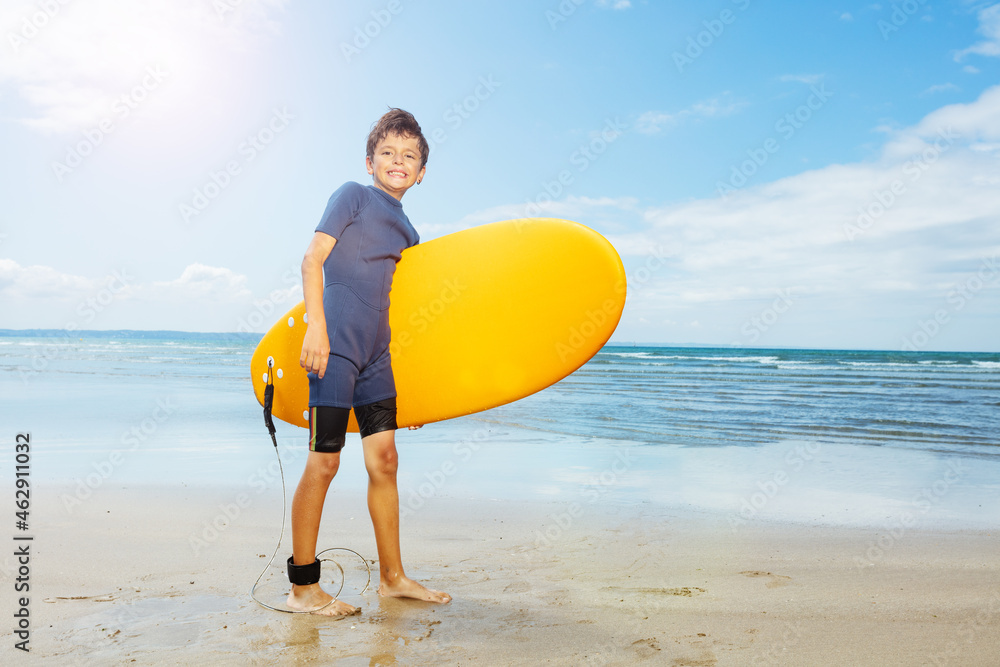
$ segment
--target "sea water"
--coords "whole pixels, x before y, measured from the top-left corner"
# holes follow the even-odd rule
[[[590,503],[648,503],[722,511],[738,522],[764,517],[849,523],[883,523],[910,511],[941,525],[988,527],[1000,524],[996,500],[1000,490],[1000,353],[716,349],[607,346],[573,375],[533,396],[486,412],[399,433],[401,505],[406,515],[433,499],[471,497],[553,500],[583,507]],[[0,336],[0,385],[5,436],[12,444],[17,433],[31,432],[33,479],[75,487],[78,495],[98,495],[103,485],[228,485],[262,495],[281,487],[277,459],[250,384],[249,363],[258,335],[153,332],[7,332]],[[279,423],[278,441],[288,485],[294,486],[306,458],[306,430]],[[350,434],[337,486],[362,492],[366,481],[357,436]],[[13,446],[0,449],[0,462],[11,463]]]

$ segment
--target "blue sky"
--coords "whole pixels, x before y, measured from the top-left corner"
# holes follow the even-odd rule
[[[4,205],[0,220],[0,328],[168,329],[198,331],[264,330],[300,297],[298,264],[328,197],[344,180],[366,181],[363,144],[370,125],[389,105],[413,111],[433,145],[425,182],[404,197],[404,208],[424,240],[483,223],[529,215],[572,219],[595,228],[615,244],[630,276],[628,303],[614,342],[939,350],[1000,350],[1000,76],[1000,5],[979,2],[819,3],[593,1],[477,3],[385,1],[348,3],[293,0],[16,0],[0,8],[0,175]]]

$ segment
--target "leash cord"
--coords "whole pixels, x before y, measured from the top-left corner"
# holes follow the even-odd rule
[[[249,592],[250,597],[259,605],[269,610],[286,613],[312,613],[322,610],[334,602],[343,590],[346,578],[343,568],[337,561],[330,558],[321,558],[325,554],[335,551],[345,551],[356,555],[365,565],[367,571],[368,579],[360,594],[364,594],[369,588],[371,581],[371,569],[367,560],[360,554],[352,549],[340,547],[327,548],[316,555],[317,560],[334,564],[340,573],[340,586],[329,602],[313,610],[296,610],[279,608],[268,604],[260,600],[256,594],[256,590],[261,580],[270,568],[280,548],[285,529],[285,519],[287,508],[287,494],[280,455],[277,445],[274,426],[271,415],[274,386],[272,381],[271,372],[274,361],[270,356],[267,361],[268,365],[267,383],[265,388],[264,415],[265,422],[273,442],[278,463],[282,489],[282,514],[281,527],[278,540],[273,553],[270,559],[255,581]]]

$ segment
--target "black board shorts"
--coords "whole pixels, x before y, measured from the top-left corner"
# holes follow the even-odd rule
[[[310,451],[325,453],[336,453],[341,451],[346,441],[346,434],[350,409],[330,406],[314,406],[309,408],[309,422],[310,434],[309,445]],[[392,397],[366,405],[355,407],[355,413],[359,424],[361,437],[364,438],[376,433],[397,428],[396,415],[396,398]]]

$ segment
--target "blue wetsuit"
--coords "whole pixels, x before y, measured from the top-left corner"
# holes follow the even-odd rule
[[[322,380],[314,373],[309,373],[310,391],[309,405],[345,408],[366,405],[396,396],[389,351],[390,333],[388,321],[389,293],[395,268],[403,250],[419,243],[419,237],[406,216],[399,201],[376,187],[347,182],[332,195],[316,231],[331,235],[337,242],[324,264],[324,289],[323,300],[330,345],[329,363]]]

